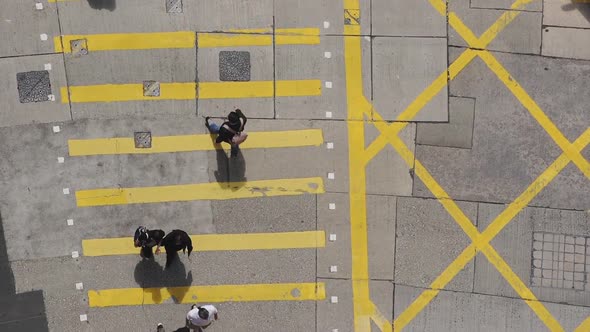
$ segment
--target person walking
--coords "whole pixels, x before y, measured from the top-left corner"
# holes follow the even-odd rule
[[[195,304],[191,306],[191,310],[187,313],[186,322],[186,327],[195,331],[200,332],[212,324],[212,322],[218,320],[218,311],[216,307],[212,305],[208,305],[198,306]]]
[[[141,247],[140,254],[142,258],[149,259],[153,258],[152,248],[156,245],[156,253],[159,253],[162,240],[165,236],[165,232],[159,229],[153,230],[149,230],[143,226],[139,226],[135,232],[134,237],[134,247]]]
[[[221,126],[214,123],[210,122],[210,117],[205,117],[206,126],[210,133],[218,135],[216,139],[216,143],[227,142],[231,147],[231,157],[237,157],[239,150],[239,145],[247,139],[247,135],[244,131],[247,119],[240,109],[236,109],[228,114],[227,121],[223,122]]]
[[[166,251],[166,262],[165,267],[169,268],[171,264],[177,256],[177,251],[182,250],[184,254],[184,252],[188,251],[188,256],[189,258],[193,248],[192,241],[189,235],[184,231],[175,229],[170,232],[161,240],[160,245],[165,247]]]

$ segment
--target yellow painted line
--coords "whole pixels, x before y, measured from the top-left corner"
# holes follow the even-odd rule
[[[265,250],[288,249],[317,248],[321,248],[325,247],[325,231],[304,231],[300,232],[258,233],[232,234],[207,234],[191,235],[195,251],[224,251],[247,250]],[[138,254],[138,249],[133,246],[133,237],[125,237],[121,238],[87,239],[82,241],[83,256],[98,256],[127,255]]]
[[[185,31],[179,31],[175,32],[134,33],[102,34],[78,35],[66,35],[54,37],[54,46],[56,52],[72,53],[70,44],[71,40],[86,39],[87,48],[89,52],[99,51],[122,50],[140,50],[153,49],[176,48],[193,48],[195,45],[196,36],[195,32]]]
[[[382,332],[391,332],[393,331],[391,323],[389,321],[378,308],[373,302],[371,302],[373,313],[372,317],[371,315],[371,320],[375,323]]]
[[[273,43],[272,29],[252,29],[250,30],[232,30],[231,33],[198,33],[198,44],[199,48],[228,47],[251,46],[271,46]],[[316,45],[320,43],[320,30],[317,28],[293,28],[291,29],[277,29],[275,32],[275,41],[276,45]]]
[[[146,154],[179,152],[200,151],[206,151],[220,149],[221,146],[213,142],[210,135],[206,134],[198,135],[156,136],[152,137],[152,148],[135,148],[135,143],[134,138],[129,137],[87,139],[74,139],[68,140],[69,154],[71,156],[108,155],[121,154]],[[278,131],[264,132],[249,132],[247,141],[239,146],[243,149],[270,148],[304,147],[307,146],[320,146],[323,142],[322,129],[306,129],[304,130]]]
[[[166,49],[175,48],[194,48],[198,39],[198,48],[254,46],[271,46],[273,42],[272,29],[246,29],[244,30],[233,30],[229,33],[197,33],[191,31],[133,33],[96,34],[78,35],[64,35],[54,37],[54,44],[55,52],[72,53],[70,44],[71,40],[86,39],[87,47],[89,52],[103,51],[126,50]],[[290,29],[276,29],[275,34],[276,45],[315,45],[320,43],[320,30],[316,28],[294,28]]]
[[[135,306],[168,303],[186,304],[198,302],[203,303],[230,302],[275,301],[317,301],[325,299],[325,283],[278,283],[274,284],[215,285],[203,286],[148,288],[128,288],[97,290],[88,291],[89,307]]]
[[[308,178],[282,179],[241,182],[192,184],[148,187],[92,189],[76,191],[77,207],[136,204],[202,200],[222,200],[233,199],[299,195],[306,194],[319,194],[324,193],[323,181],[320,177]]]
[[[590,317],[588,317],[573,331],[576,332],[586,332],[590,331]],[[588,1],[590,4],[590,0]]]
[[[497,60],[492,54],[487,51],[478,51],[478,55],[513,94],[535,119],[554,141],[568,156],[573,162],[584,174],[590,180],[590,163],[580,154],[582,153],[576,150],[569,141],[557,127],[541,109],[538,105],[520,85]]]
[[[185,83],[160,83],[160,97],[148,97],[143,95],[143,84],[112,84],[81,86],[69,86],[69,92],[67,87],[61,87],[62,103],[120,102],[127,101],[184,100],[196,99],[197,84],[190,82]],[[198,82],[199,99],[244,98],[266,98],[275,96],[274,81],[253,81],[251,82]],[[289,96],[314,96],[321,95],[321,80],[286,80],[284,81],[276,81],[276,96],[280,97]]]

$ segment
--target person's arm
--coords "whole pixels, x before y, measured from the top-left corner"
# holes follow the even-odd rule
[[[240,109],[236,109],[235,111],[242,120],[243,118],[242,129],[243,130],[247,121],[247,119],[245,115],[244,115]]]
[[[160,231],[159,235],[159,240],[157,240],[157,244],[156,248],[155,253],[158,254],[161,252],[160,248],[162,245],[163,240],[165,236],[164,237],[165,233],[164,231]]]
[[[215,313],[214,316],[215,320],[218,320],[218,313]]]

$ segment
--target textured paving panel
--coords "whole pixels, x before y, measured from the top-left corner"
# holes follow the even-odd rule
[[[250,81],[250,53],[246,51],[221,51],[219,54],[219,79],[222,81]]]
[[[17,73],[17,80],[20,103],[38,102],[48,101],[51,94],[51,86],[48,71],[33,71],[29,72]]]

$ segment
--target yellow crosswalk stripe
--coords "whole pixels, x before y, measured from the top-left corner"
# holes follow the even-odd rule
[[[191,135],[159,136],[152,137],[152,143],[151,148],[136,148],[134,137],[103,138],[91,139],[74,139],[68,140],[69,154],[71,156],[110,155],[117,154],[146,154],[179,152],[200,151],[207,151],[223,148],[219,145],[213,143],[212,135],[205,134]],[[323,142],[322,129],[306,129],[304,130],[258,132],[248,132],[248,140],[239,146],[243,149],[270,148],[304,147],[307,146],[320,146]],[[230,146],[223,142],[224,145]]]
[[[325,231],[303,231],[301,232],[254,233],[236,234],[208,234],[190,235],[193,242],[194,250],[199,251],[223,251],[246,250],[264,250],[287,249],[320,248],[325,247]],[[88,256],[134,255],[139,253],[139,249],[134,247],[132,237],[124,237],[120,238],[86,239],[82,241],[83,255]],[[164,247],[161,252],[165,252]]]
[[[324,193],[323,179],[318,177],[308,178],[282,179],[236,182],[192,184],[147,187],[125,188],[115,188],[80,190],[75,194],[78,207],[155,203],[179,201],[210,200],[222,200],[233,199],[299,195],[306,194],[319,194]]]
[[[230,302],[275,301],[316,301],[325,299],[325,283],[277,283],[275,284],[260,284],[224,285],[147,288],[128,288],[97,290],[88,291],[89,307],[133,306],[168,303],[172,302],[183,304],[199,302],[204,303]]]
[[[137,50],[179,48],[194,48],[197,42],[199,48],[235,47],[250,46],[271,46],[273,42],[272,29],[244,29],[242,30],[231,30],[227,32],[203,33],[196,33],[192,31],[159,32],[141,33],[121,33],[77,35],[64,35],[54,37],[54,46],[55,52],[72,53],[71,41],[85,39],[88,52],[123,50]],[[315,45],[320,43],[320,30],[316,28],[291,28],[287,29],[276,29],[274,37],[276,45]]]
[[[177,83],[160,83],[160,96],[144,96],[143,83],[121,84],[111,84],[61,87],[61,103],[119,102],[126,101],[184,100],[196,99],[198,86],[198,99],[246,98],[267,98],[275,95],[279,97],[294,96],[314,96],[321,95],[321,80],[283,80],[281,81],[221,82],[201,82],[197,84],[193,82]]]

